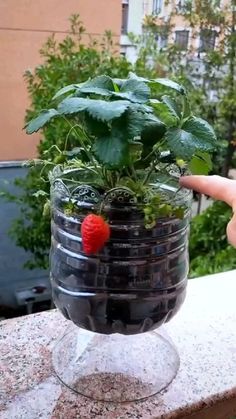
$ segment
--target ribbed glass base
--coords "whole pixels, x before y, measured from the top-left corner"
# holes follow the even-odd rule
[[[93,399],[103,401],[122,402],[139,400],[155,394],[166,388],[175,377],[179,367],[179,356],[173,345],[167,338],[156,332],[149,332],[130,336],[118,334],[104,335],[83,330],[73,325],[56,344],[53,351],[53,365],[58,378],[68,387],[80,394]]]

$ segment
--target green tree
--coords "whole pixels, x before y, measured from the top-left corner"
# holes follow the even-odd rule
[[[235,55],[236,47],[235,21],[236,17],[236,0],[231,0],[227,7],[221,8],[219,0],[187,0],[179,12],[172,0],[168,0],[172,7],[172,11],[167,20],[156,16],[146,16],[143,25],[144,30],[141,36],[130,35],[132,40],[136,45],[138,50],[138,59],[136,65],[137,74],[143,71],[144,62],[149,63],[149,72],[172,78],[184,84],[190,92],[193,111],[200,114],[204,114],[207,120],[214,126],[219,142],[219,148],[214,159],[214,172],[226,175],[234,162],[233,158],[236,144],[235,138],[236,130],[235,116],[236,112],[236,96],[235,77],[236,59]],[[191,40],[201,39],[200,48],[194,49],[190,42],[187,49],[183,49],[174,43],[173,34],[176,18],[181,14],[187,28],[191,28]],[[158,49],[157,39],[168,38],[167,46]],[[214,40],[216,41],[213,48]]]

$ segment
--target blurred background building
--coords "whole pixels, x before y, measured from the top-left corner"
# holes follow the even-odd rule
[[[69,24],[67,19],[74,13],[79,13],[87,32],[87,36],[102,37],[106,29],[112,31],[118,42],[121,30],[121,0],[101,0],[97,1],[91,0],[48,0],[5,0],[0,2],[0,50],[1,54],[0,67],[0,102],[1,134],[5,141],[0,141],[0,161],[13,160],[23,160],[35,156],[35,151],[39,136],[37,135],[29,137],[21,129],[24,123],[25,110],[27,106],[27,92],[23,77],[23,73],[28,69],[33,69],[41,62],[39,51],[43,44],[51,33],[55,33],[57,39],[63,39],[68,31]]]

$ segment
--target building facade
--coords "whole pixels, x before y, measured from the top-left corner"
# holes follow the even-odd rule
[[[197,53],[212,49],[216,46],[219,40],[217,37],[217,28],[197,30],[194,28],[189,27],[189,23],[185,21],[182,13],[186,4],[186,0],[122,0],[122,31],[120,43],[121,43],[121,52],[133,63],[137,57],[137,50],[132,43],[127,35],[130,32],[136,35],[141,35],[143,31],[143,23],[146,15],[156,17],[156,25],[164,25],[169,23],[171,27],[170,33],[157,36],[157,43],[160,48],[164,48],[169,44],[175,44],[181,49],[186,50],[191,48]],[[219,3],[219,9],[225,8],[230,2],[230,0],[221,0]]]
[[[1,130],[0,153],[0,161],[13,160],[22,160],[34,157],[39,138],[38,134],[27,136],[23,131],[25,111],[29,103],[26,87],[22,74],[28,69],[33,69],[42,62],[38,52],[50,34],[55,33],[57,39],[64,39],[69,29],[68,17],[74,14],[79,13],[87,32],[97,37],[102,36],[106,30],[111,30],[116,36],[119,43],[121,23],[121,0],[48,0],[5,0],[0,2],[0,122]]]

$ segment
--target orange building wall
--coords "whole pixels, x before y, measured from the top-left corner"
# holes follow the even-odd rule
[[[18,160],[31,158],[35,156],[37,142],[39,138],[38,134],[27,136],[23,130],[25,110],[28,105],[26,85],[23,79],[23,74],[26,69],[33,68],[41,62],[38,52],[43,43],[52,32],[67,31],[69,27],[68,17],[74,13],[79,13],[87,32],[94,34],[104,34],[105,30],[110,30],[119,36],[121,25],[121,0],[116,0],[5,0],[0,2],[0,128],[1,132],[0,145],[0,161],[9,160]],[[56,34],[59,39],[63,38],[66,34]]]

